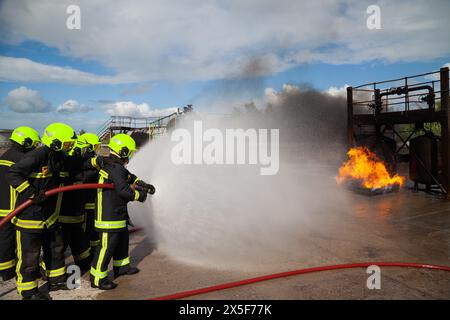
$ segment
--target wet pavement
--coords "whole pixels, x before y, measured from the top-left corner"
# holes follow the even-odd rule
[[[421,192],[415,193],[408,189],[395,193],[369,197],[348,192],[350,207],[322,213],[316,218],[321,221],[299,231],[297,241],[291,241],[284,252],[273,258],[270,263],[250,265],[240,269],[227,269],[220,266],[201,267],[179,262],[159,251],[151,242],[145,231],[132,234],[130,244],[130,255],[133,262],[142,270],[138,275],[121,277],[115,280],[119,287],[111,291],[101,291],[88,288],[88,274],[83,277],[83,287],[77,290],[52,293],[53,299],[141,299],[152,298],[179,292],[273,273],[318,266],[346,263],[383,261],[392,262],[412,262],[450,266],[450,202]],[[450,272],[431,270],[390,267],[381,267],[381,289],[369,290],[366,285],[368,275],[365,268],[330,271],[288,277],[196,296],[189,299],[450,299]],[[13,282],[0,283],[0,299],[17,299]]]
[[[450,266],[450,202],[424,193],[415,193],[410,190],[401,190],[400,192],[370,197],[349,193],[351,206],[344,212],[324,212],[320,218],[321,223],[299,233],[298,242],[289,244],[289,254],[282,254],[269,265],[257,265],[241,270],[225,270],[219,266],[206,268],[183,264],[172,259],[157,250],[151,250],[145,234],[136,234],[133,239],[134,247],[130,254],[138,264],[142,272],[135,276],[120,278],[116,280],[119,285],[117,289],[99,294],[97,299],[138,299],[151,298],[174,293],[272,273],[325,265],[358,262],[386,261],[391,262],[410,262],[443,265]],[[365,268],[331,271],[294,276],[196,296],[189,299],[450,299],[450,272],[431,270],[390,267],[383,267],[381,271],[381,290],[369,290],[366,284],[368,276]]]

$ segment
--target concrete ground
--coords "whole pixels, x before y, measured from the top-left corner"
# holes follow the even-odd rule
[[[144,232],[134,233],[131,238],[130,249],[132,259],[142,271],[138,274],[115,279],[119,286],[113,291],[100,291],[89,288],[88,275],[83,276],[82,288],[66,292],[57,292],[50,295],[55,299],[145,299],[267,274],[309,267],[354,262],[381,261],[415,262],[450,266],[450,202],[424,193],[417,193],[404,189],[397,193],[371,197],[350,193],[351,208],[339,214],[332,212],[323,213],[321,228],[310,228],[299,233],[298,243],[293,243],[289,255],[281,256],[266,268],[260,266],[237,271],[218,268],[202,268],[178,262],[155,249]],[[294,276],[196,296],[189,299],[450,299],[450,272],[431,270],[381,267],[381,290],[369,290],[366,285],[368,275],[364,268],[330,271]],[[13,281],[0,284],[0,299],[17,299]]]

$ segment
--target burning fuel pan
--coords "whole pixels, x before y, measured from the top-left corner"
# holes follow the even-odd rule
[[[347,153],[349,159],[340,167],[338,176],[335,178],[337,183],[343,185],[354,192],[369,196],[375,195],[379,195],[397,191],[404,184],[405,178],[396,174],[392,175],[390,174],[385,165],[372,151],[365,147],[359,147],[355,148],[351,148]]]
[[[360,184],[361,183],[354,181],[356,182],[350,182],[346,184],[347,189],[348,189],[356,193],[361,194],[367,196],[372,196],[385,194],[399,191],[400,187],[398,184],[389,185],[384,187],[378,188],[366,188]]]

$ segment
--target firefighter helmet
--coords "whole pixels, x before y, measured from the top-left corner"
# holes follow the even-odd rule
[[[37,147],[37,146],[41,141],[39,134],[37,131],[30,127],[24,126],[20,126],[22,127],[15,128],[10,137],[10,140],[15,142],[27,149],[33,148]]]
[[[136,144],[134,139],[130,136],[126,134],[121,133],[116,135],[112,137],[108,145],[108,146],[114,155],[115,154],[121,158],[131,158],[134,153],[136,150]]]
[[[80,140],[85,143],[86,152],[90,153],[96,151],[100,145],[100,143],[101,143],[99,138],[96,134],[92,133],[85,133],[79,136],[79,140]]]
[[[76,155],[78,156],[86,154],[91,154],[91,155],[96,152],[100,143],[98,136],[92,133],[85,133],[78,136],[77,139],[76,143],[72,150],[68,153],[71,155]]]
[[[43,144],[55,151],[62,151],[67,152],[71,150],[74,146],[77,140],[77,137],[73,129],[69,126],[65,124],[61,123],[53,123],[48,126],[45,130],[42,139]]]

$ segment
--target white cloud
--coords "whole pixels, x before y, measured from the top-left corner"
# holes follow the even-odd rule
[[[78,101],[71,99],[69,99],[59,106],[58,106],[56,110],[58,113],[67,114],[80,113],[78,112],[85,113],[90,111],[94,108],[79,103]]]
[[[101,76],[65,67],[66,68],[38,63],[25,58],[19,58],[0,56],[0,81],[18,81],[41,82],[51,82],[77,84],[112,84],[124,82],[131,82],[130,78],[126,79],[126,77]]]
[[[376,60],[389,62],[423,61],[445,56],[450,53],[450,41],[436,40],[436,35],[450,29],[448,15],[450,4],[449,0],[435,0],[431,6],[428,2],[416,0],[375,1],[381,8],[382,30],[369,30],[366,26],[367,8],[374,0],[275,1],[269,0],[201,1],[166,1],[162,0],[126,2],[93,1],[83,0],[77,1],[82,13],[81,30],[68,30],[65,26],[66,19],[65,8],[74,2],[70,0],[52,1],[20,1],[6,0],[1,3],[0,18],[0,40],[15,44],[27,39],[41,42],[48,46],[58,48],[63,55],[77,58],[98,61],[118,73],[116,77],[101,77],[66,68],[58,69],[55,76],[44,72],[33,72],[29,77],[54,81],[59,77],[67,81],[73,78],[80,83],[114,83],[119,81],[148,80],[204,80],[274,74],[300,64],[312,62],[324,62],[333,64],[354,63]],[[18,77],[12,73],[4,73],[3,78]]]
[[[133,102],[129,101],[117,101],[119,102],[110,103],[105,105],[104,109],[106,113],[112,116],[119,116],[142,117],[158,117],[168,115],[177,111],[177,108],[155,109],[151,109],[147,103],[137,104]]]
[[[5,99],[5,103],[9,109],[15,112],[22,113],[37,113],[50,112],[52,108],[51,103],[43,99],[37,91],[29,89],[23,86],[10,91],[7,95]]]
[[[346,84],[345,85],[339,88],[334,86],[329,87],[325,92],[331,95],[331,96],[340,97],[346,97],[347,95],[347,89],[349,86],[350,85]]]

